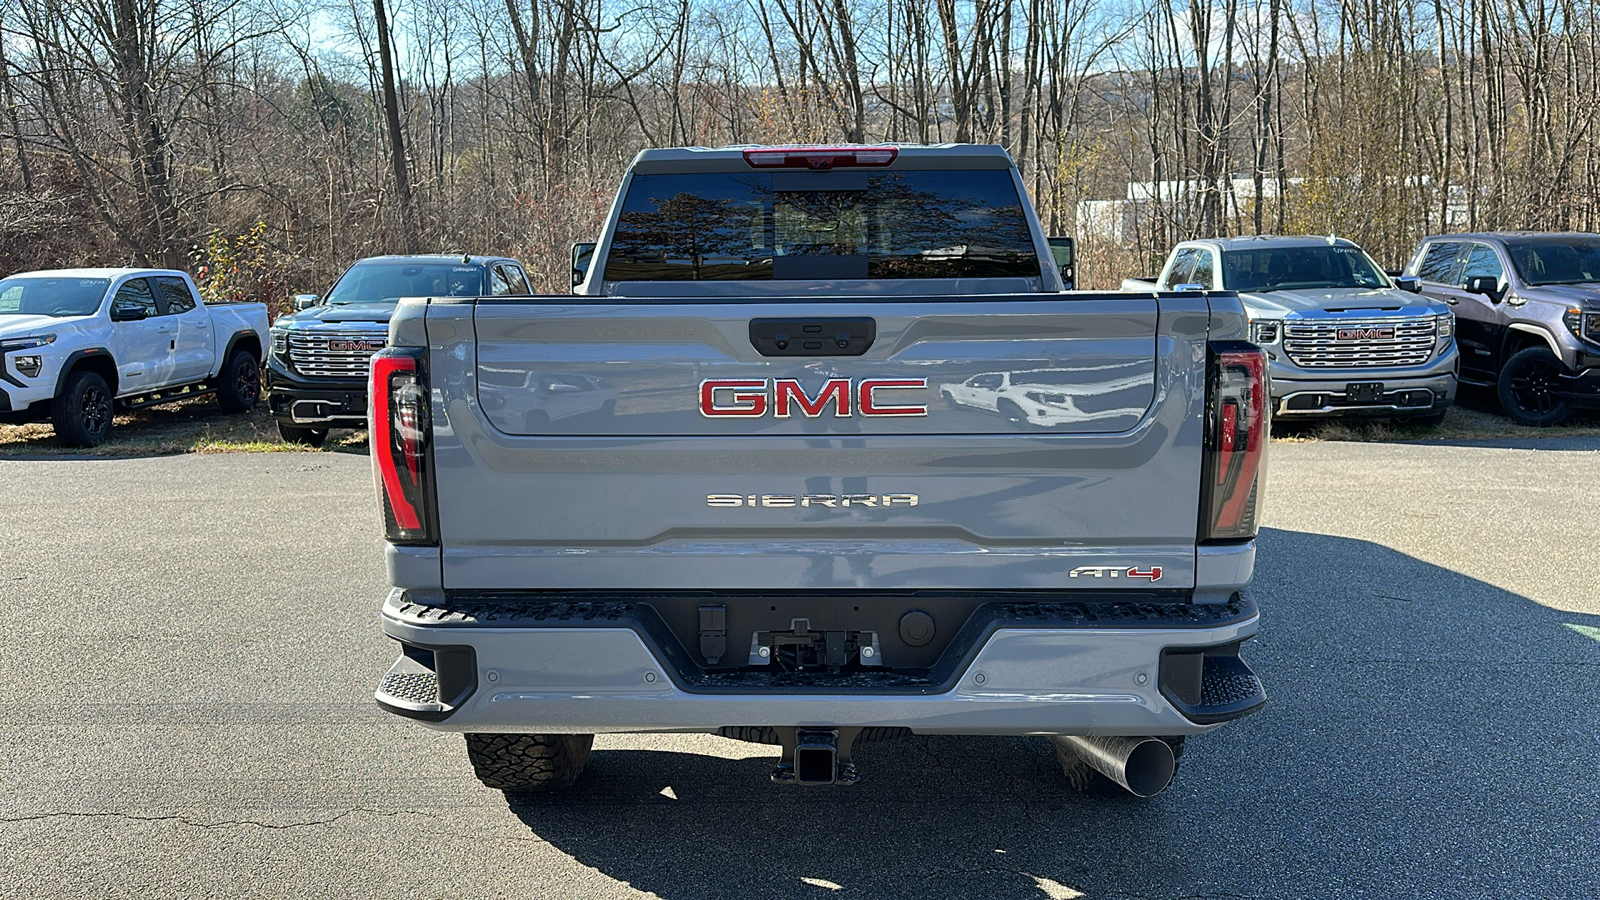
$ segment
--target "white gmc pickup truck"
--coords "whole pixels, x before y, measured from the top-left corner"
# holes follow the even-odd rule
[[[107,439],[114,413],[215,392],[224,411],[237,412],[252,408],[260,394],[260,359],[268,340],[266,307],[261,302],[206,306],[188,275],[174,270],[119,268],[30,271],[0,279],[0,424],[50,419],[61,444],[90,447]]]

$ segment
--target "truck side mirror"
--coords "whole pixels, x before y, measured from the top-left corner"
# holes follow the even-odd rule
[[[315,294],[297,294],[292,296],[292,304],[295,311],[304,310],[319,304],[321,297]]]
[[[1470,293],[1479,294],[1487,297],[1493,302],[1501,302],[1499,280],[1494,276],[1480,275],[1468,278],[1464,289]]]
[[[1047,238],[1054,261],[1060,272],[1065,290],[1073,290],[1075,283],[1075,247],[1074,238],[1067,236],[1052,236]]]
[[[110,317],[113,322],[138,321],[143,320],[149,317],[148,308],[141,306],[114,306],[111,311]]]
[[[1401,275],[1394,278],[1396,287],[1401,290],[1413,293],[1421,293],[1421,282],[1419,277],[1415,276],[1405,276]]]
[[[571,286],[576,287],[582,284],[585,279],[596,248],[596,242],[575,242],[571,247]]]

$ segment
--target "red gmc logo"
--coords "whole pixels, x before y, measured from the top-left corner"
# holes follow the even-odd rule
[[[853,383],[853,379],[830,379],[813,396],[795,379],[707,379],[700,384],[699,407],[702,415],[708,417],[763,417],[770,411],[775,418],[788,418],[799,415],[809,418],[821,418],[831,406],[833,417],[902,417],[927,415],[927,404],[898,404],[884,395],[891,391],[927,389],[926,378],[910,379],[865,379]]]
[[[1370,327],[1366,328],[1337,328],[1336,339],[1339,341],[1350,341],[1392,339],[1395,333],[1393,327]]]

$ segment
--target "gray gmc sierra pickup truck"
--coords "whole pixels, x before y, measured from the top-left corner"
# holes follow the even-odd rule
[[[905,734],[1043,735],[1054,742],[1071,784],[1118,784],[1143,797],[1168,786],[1185,738],[1258,710],[1266,695],[1239,650],[1259,622],[1249,591],[1267,442],[1266,364],[1233,293],[1066,293],[1013,162],[998,146],[652,149],[636,157],[574,296],[404,299],[371,370],[371,436],[392,586],[380,622],[402,652],[375,692],[383,708],[465,736],[469,757],[484,784],[509,791],[558,790],[579,777],[596,732],[704,732],[781,746],[774,781],[818,785],[856,781],[853,746]],[[977,401],[979,375],[1005,396]]]

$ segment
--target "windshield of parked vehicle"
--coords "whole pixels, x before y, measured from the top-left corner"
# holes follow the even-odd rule
[[[14,276],[0,280],[0,315],[43,315],[55,317],[66,317],[92,315],[97,311],[109,287],[110,279],[101,278],[33,276]]]
[[[1560,284],[1600,283],[1600,236],[1582,236],[1578,237],[1556,237],[1507,241],[1507,246],[1513,265],[1522,281],[1530,286]]]
[[[1223,251],[1222,256],[1224,285],[1228,290],[1258,292],[1286,289],[1383,288],[1390,286],[1386,277],[1369,257],[1359,248],[1344,246],[1307,246]]]
[[[631,180],[603,271],[605,281],[639,281],[946,278],[963,277],[1041,277],[1041,265],[1018,193],[1009,170],[957,171],[885,171],[838,170],[827,172],[751,172],[637,175]]]
[[[394,303],[405,297],[479,296],[482,292],[482,267],[455,262],[426,262],[371,261],[357,263],[345,272],[329,293],[326,302],[332,305],[343,305],[355,303]]]

